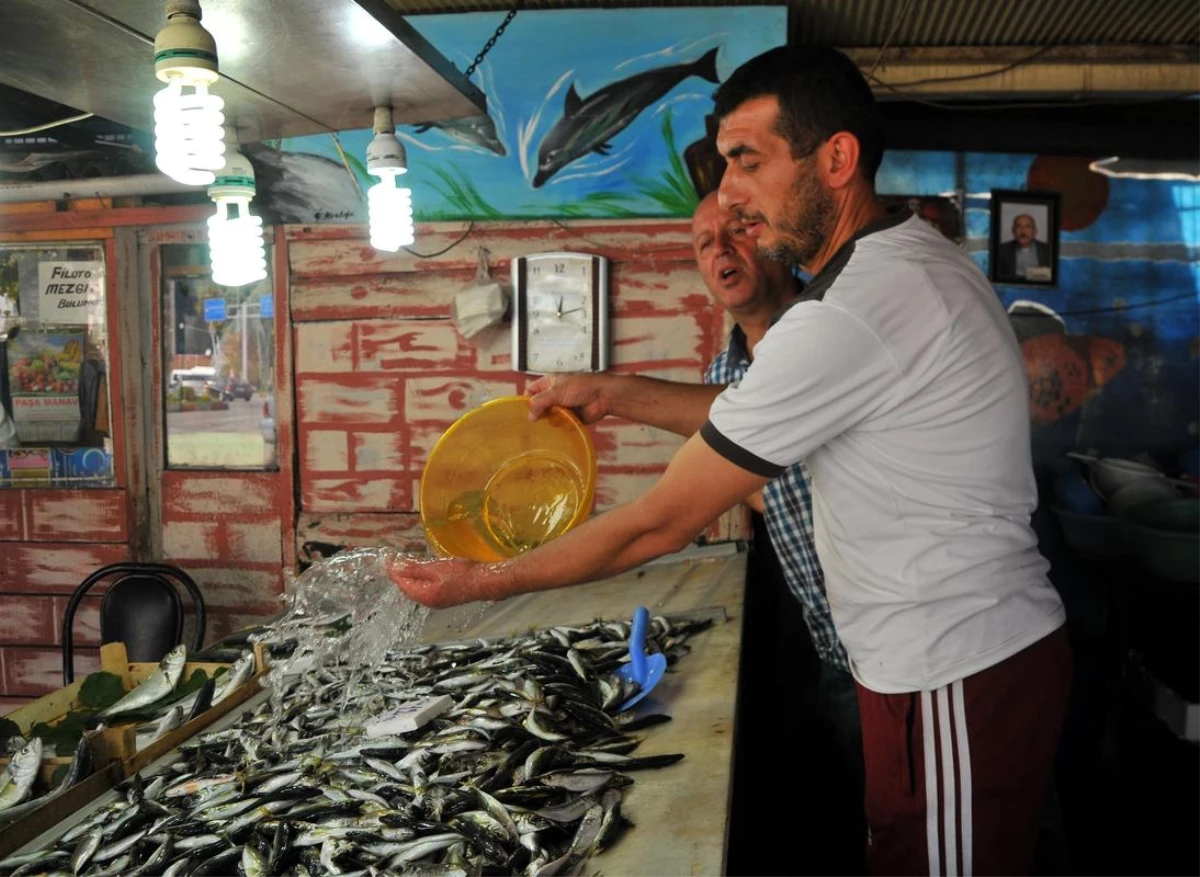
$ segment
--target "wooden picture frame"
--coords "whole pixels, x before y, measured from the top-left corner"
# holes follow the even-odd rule
[[[1015,190],[992,190],[989,257],[989,278],[996,284],[1055,287],[1059,282],[1060,216],[1060,197],[1058,193]]]

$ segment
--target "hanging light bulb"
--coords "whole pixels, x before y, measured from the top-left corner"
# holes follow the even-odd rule
[[[224,163],[222,134],[224,100],[219,96],[208,92],[209,87],[219,79],[216,45],[210,33],[200,25],[201,12],[198,0],[167,0],[167,24],[157,35],[155,41],[155,70],[157,78],[167,84],[154,96],[156,165],[168,176],[187,185],[210,185]]]
[[[404,147],[396,137],[391,107],[376,107],[374,113],[374,136],[366,150],[368,172],[380,177],[380,181],[368,189],[368,213],[371,245],[378,250],[393,252],[414,242],[414,232],[411,189],[396,186],[396,177],[407,172],[406,153]]]
[[[254,173],[249,161],[238,151],[236,137],[232,128],[226,128],[224,165],[207,191],[217,206],[217,212],[208,219],[210,254],[213,283],[224,286],[240,286],[264,279],[267,275],[262,218],[249,212],[249,203],[256,193]]]

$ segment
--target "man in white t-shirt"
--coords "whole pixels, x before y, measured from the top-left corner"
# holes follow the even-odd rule
[[[864,740],[869,870],[873,873],[1020,873],[1029,869],[1069,688],[1070,664],[1062,604],[1049,582],[1028,520],[1037,500],[1031,465],[1025,376],[1016,339],[994,294],[972,259],[910,213],[887,216],[874,194],[874,177],[882,155],[883,123],[869,87],[853,63],[835,49],[785,46],[740,66],[717,91],[718,147],[728,163],[720,188],[722,203],[738,214],[761,251],[804,267],[813,276],[804,301],[793,305],[765,335],[743,380],[717,397],[705,426],[683,446],[662,477],[646,494],[533,551],[497,565],[455,560],[395,563],[392,577],[408,596],[434,606],[495,599],[607,577],[688,544],[706,524],[800,459],[813,476],[815,531],[833,617],[857,679]]]

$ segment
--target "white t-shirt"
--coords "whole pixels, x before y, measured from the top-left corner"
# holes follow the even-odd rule
[[[804,459],[813,479],[815,535],[833,617],[859,683],[879,694],[929,690],[984,670],[1048,635],[1065,621],[1061,600],[1046,578],[1048,563],[1040,556],[1029,520],[1037,498],[1031,463],[1027,386],[1017,339],[995,294],[973,261],[928,224],[906,213],[873,225],[843,247],[808,287],[806,299],[787,309],[756,348],[754,361],[741,383],[716,398],[701,434],[714,450],[746,469],[769,477]]]

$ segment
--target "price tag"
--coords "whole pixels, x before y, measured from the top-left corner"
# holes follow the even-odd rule
[[[453,704],[453,698],[447,695],[421,698],[403,703],[396,709],[367,724],[365,728],[365,735],[370,738],[418,730],[430,721],[448,710]]]

